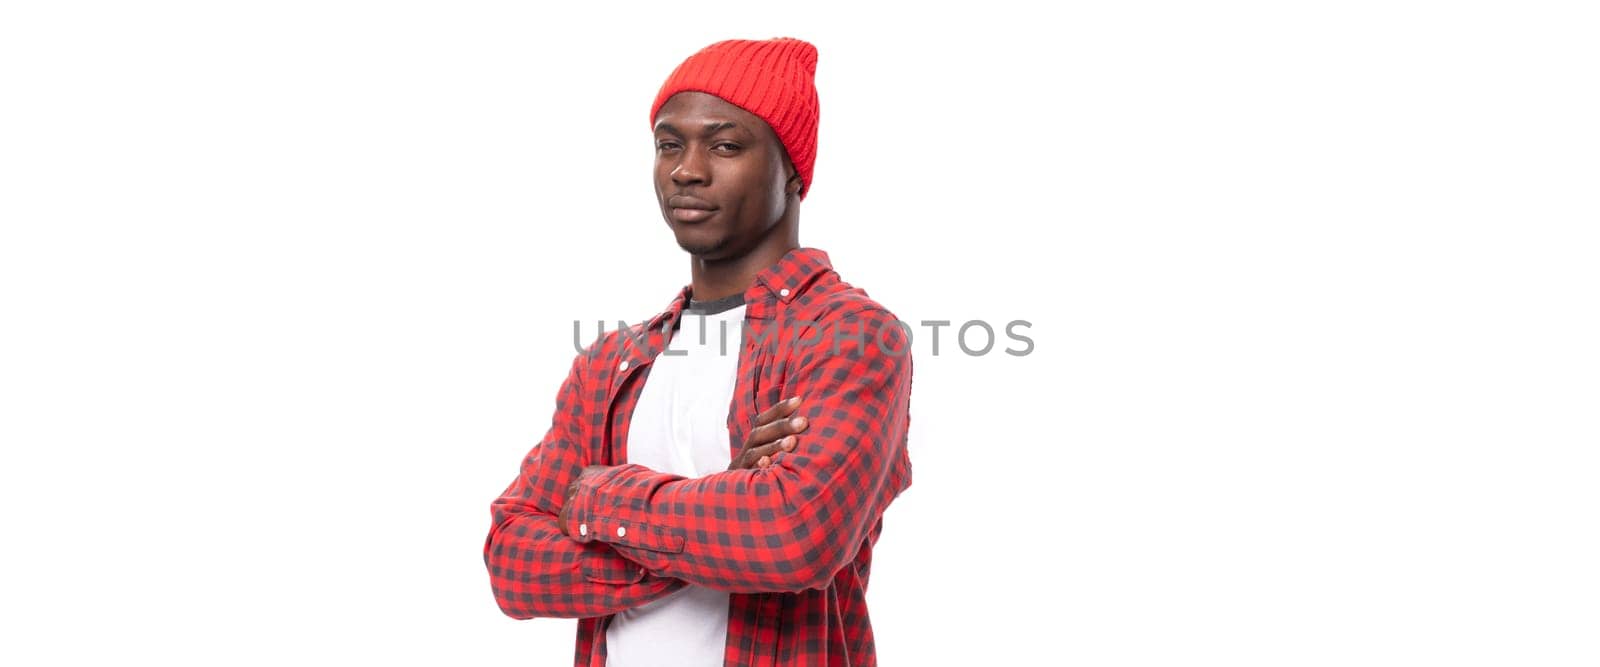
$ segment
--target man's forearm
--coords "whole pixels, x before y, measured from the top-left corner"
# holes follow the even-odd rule
[[[606,544],[598,542],[581,543],[560,534],[555,516],[505,498],[494,504],[495,523],[486,542],[484,555],[496,601],[506,615],[521,619],[539,617],[570,618],[597,617],[635,608],[682,588],[684,581],[653,575],[639,564],[626,559]]]
[[[618,553],[653,572],[703,586],[736,593],[797,591],[824,586],[856,553],[891,501],[911,482],[905,449],[908,421],[909,361],[839,358],[810,372],[806,378],[845,379],[796,383],[797,394],[829,397],[811,405],[804,416],[811,425],[795,451],[779,455],[765,468],[723,471],[692,480],[634,465],[613,466],[582,477],[567,509],[562,527],[578,542],[608,542]]]

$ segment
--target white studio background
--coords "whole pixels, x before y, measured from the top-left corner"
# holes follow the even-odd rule
[[[9,665],[146,664],[571,664],[572,621],[512,621],[498,614],[480,558],[491,502],[549,422],[555,391],[572,356],[571,321],[648,317],[688,280],[687,264],[658,216],[649,181],[648,102],[680,59],[718,38],[796,36],[818,45],[822,124],[814,193],[804,204],[802,242],[828,250],[842,274],[908,320],[1030,320],[1033,354],[966,356],[944,332],[939,356],[918,339],[913,414],[914,487],[889,510],[869,592],[883,665],[1594,665],[1600,658],[1597,293],[1598,25],[1583,3],[1270,2],[920,5],[431,3],[9,2],[0,11],[0,457],[2,662]]]

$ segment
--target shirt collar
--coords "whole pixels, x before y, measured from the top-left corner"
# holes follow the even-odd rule
[[[759,317],[770,311],[762,306],[773,301],[788,303],[797,298],[816,277],[832,269],[830,258],[825,251],[815,248],[801,247],[790,250],[776,263],[760,272],[745,293],[745,303],[750,304],[749,317]],[[653,331],[661,330],[664,322],[675,322],[688,304],[692,284],[686,284],[679,291],[667,308],[649,321],[647,326]]]

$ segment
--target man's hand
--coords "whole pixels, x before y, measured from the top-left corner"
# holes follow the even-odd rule
[[[797,443],[798,433],[806,428],[807,424],[804,417],[789,418],[801,402],[800,397],[793,397],[779,403],[756,417],[757,427],[751,431],[740,453],[731,460],[728,470],[765,467],[771,463],[771,457],[782,451],[793,451]]]
[[[587,477],[595,474],[608,468],[609,466],[590,465],[583,468],[568,486],[566,496],[558,515],[558,526],[563,535],[570,536],[567,530],[567,518],[568,510],[577,492],[579,481]]]

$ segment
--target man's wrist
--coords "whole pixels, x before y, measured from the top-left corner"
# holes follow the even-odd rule
[[[565,499],[558,517],[559,530],[566,536],[583,541],[588,537],[586,528],[583,523],[581,516],[573,516],[574,512],[573,505],[578,502],[578,498],[583,480],[609,469],[611,466],[590,465],[581,469],[579,473],[568,485]]]
[[[558,530],[565,536],[571,537],[567,527],[567,520],[570,509],[574,499],[577,486],[577,478],[569,483],[561,506],[557,514]]]

